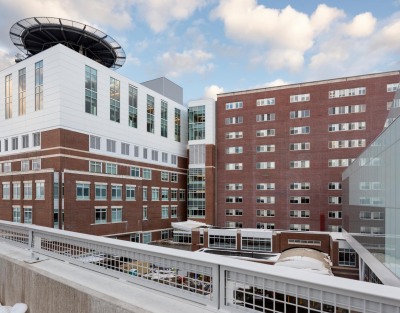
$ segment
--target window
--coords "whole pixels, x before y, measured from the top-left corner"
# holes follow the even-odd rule
[[[120,81],[112,77],[110,77],[110,119],[111,121],[120,122]]]
[[[275,229],[275,223],[263,223],[257,222],[256,226],[258,230],[259,229]]]
[[[93,161],[89,161],[89,171],[93,173],[102,173],[102,163],[100,162]]]
[[[143,234],[143,243],[146,244],[150,243],[152,240],[152,233],[148,232],[144,233]]]
[[[29,148],[29,135],[23,135],[22,138],[22,148]]]
[[[110,152],[116,152],[116,142],[115,140],[107,139],[107,151]]]
[[[176,189],[171,189],[171,201],[177,201],[178,197],[178,190]]]
[[[243,190],[243,184],[239,183],[232,183],[230,184],[226,184],[225,186],[225,190]]]
[[[186,190],[180,189],[179,192],[179,200],[181,201],[185,201],[186,195]]]
[[[275,169],[275,162],[256,162],[256,169]]]
[[[310,126],[303,126],[299,127],[291,127],[290,129],[290,133],[291,135],[308,134],[310,133]]]
[[[290,168],[310,168],[310,161],[308,160],[301,160],[297,161],[290,161]]]
[[[166,219],[169,218],[169,207],[167,206],[162,206],[161,209],[161,217],[162,219]]]
[[[155,117],[154,108],[154,97],[147,95],[147,132],[154,133],[154,115]]]
[[[3,191],[3,200],[9,200],[10,198],[10,183],[6,182],[8,183],[2,183]]]
[[[274,121],[275,119],[275,113],[267,113],[265,114],[260,114],[256,115],[256,121],[259,122],[270,121]]]
[[[181,140],[181,111],[179,109],[175,108],[175,118],[174,122],[175,126],[175,141],[180,142]],[[175,164],[177,163],[172,163]]]
[[[234,102],[226,103],[226,110],[238,109],[243,108],[243,102],[241,101],[237,102]]]
[[[8,151],[8,139],[4,139],[4,151]]]
[[[362,121],[363,122],[355,122],[343,123],[329,124],[328,127],[328,131],[331,132],[349,131],[358,130],[362,130],[366,129],[366,122]]]
[[[3,169],[4,173],[10,173],[12,170],[11,162],[6,162],[4,163],[3,164]]]
[[[19,110],[19,115],[25,115],[26,113],[26,68],[22,68],[24,69],[19,70],[19,82],[18,93],[19,99],[18,97],[19,106],[18,104]]]
[[[161,181],[163,181],[168,182],[169,180],[169,173],[167,172],[163,172],[162,170],[161,175]]]
[[[121,143],[121,154],[124,155],[129,155],[129,151],[130,145],[126,143]]]
[[[310,143],[308,142],[304,142],[306,143],[291,143],[289,146],[289,150],[292,151],[306,150],[310,150]]]
[[[20,223],[21,221],[21,208],[18,206],[13,206],[13,222],[15,222]]]
[[[147,201],[148,196],[147,193],[147,187],[143,187],[142,191],[142,195],[143,201]]]
[[[18,137],[13,137],[12,140],[12,150],[17,150],[19,146],[18,143]]]
[[[209,234],[209,247],[212,248],[217,248],[232,249],[236,249],[236,235],[232,236],[226,235],[217,235]]]
[[[171,207],[171,218],[176,218],[177,216],[177,207],[178,206],[174,205],[172,206]]]
[[[256,101],[256,105],[259,106],[275,105],[275,98],[265,98],[263,99],[257,99]]]
[[[274,217],[275,215],[275,210],[267,210],[263,209],[265,210],[257,210],[257,213],[256,213],[258,217]]]
[[[274,204],[275,202],[275,196],[260,196],[256,198],[256,203],[263,204]]]
[[[364,139],[354,139],[352,140],[347,140],[329,141],[328,144],[328,148],[331,149],[346,148],[365,147],[366,145],[366,140]]]
[[[249,237],[243,236],[242,239],[242,250],[257,251],[272,251],[272,240],[271,238],[253,237]]]
[[[243,117],[241,116],[237,116],[239,117],[235,117],[225,118],[225,125],[238,124],[244,123],[243,122]]]
[[[310,188],[310,183],[308,182],[295,182],[290,184],[290,190],[309,190]]]
[[[128,121],[128,125],[132,127],[137,128],[138,126],[138,117],[137,108],[138,92],[137,88],[131,85],[129,85],[129,99],[128,106],[129,104]]]
[[[328,199],[328,203],[331,204],[339,204],[343,203],[341,201],[341,197],[339,196],[329,196]]]
[[[28,224],[32,224],[32,207],[24,207],[24,223]]]
[[[243,214],[243,209],[226,209],[225,211],[225,215],[228,216],[242,216]]]
[[[140,177],[140,168],[138,167],[131,167],[130,171],[130,175],[134,177]]]
[[[310,231],[310,225],[308,224],[290,224],[290,225],[289,229],[291,230],[302,231]]]
[[[337,98],[342,97],[356,96],[361,95],[365,95],[366,93],[366,87],[357,87],[359,88],[343,89],[339,90],[335,90],[329,91],[329,99]]]
[[[158,161],[158,151],[154,150],[152,150],[152,160],[154,161]]]
[[[310,110],[300,110],[298,111],[291,111],[290,114],[290,118],[292,119],[301,118],[305,118],[310,117]]]
[[[229,196],[225,198],[225,203],[242,203],[243,201],[243,197],[241,196]]]
[[[353,159],[329,159],[328,162],[328,166],[331,167],[346,167],[350,165]]]
[[[189,140],[201,140],[205,139],[205,120],[206,122],[205,113],[205,107],[206,106],[203,105],[199,106],[194,106],[189,108]]]
[[[176,165],[177,165],[177,163],[178,157],[175,155],[171,155],[171,164]]]
[[[291,95],[290,98],[290,103],[303,102],[310,101],[310,94],[308,93],[309,94],[305,94]]]
[[[107,184],[103,184],[97,183],[95,185],[95,200],[107,200]]]
[[[162,162],[164,163],[168,163],[168,153],[162,152]]]
[[[232,222],[228,221],[226,222],[225,223],[225,227],[230,228],[241,228],[243,227],[243,223],[241,222]]]
[[[168,136],[168,104],[166,101],[162,100],[161,101],[161,136],[167,138]]]
[[[139,147],[138,146],[134,146],[134,157],[139,157]]]
[[[12,74],[10,74],[5,77],[5,119],[9,119],[12,118]]]
[[[341,182],[329,182],[328,187],[329,190],[340,190],[342,189],[342,185]]]
[[[366,105],[364,104],[360,104],[362,105],[355,105],[336,107],[331,107],[328,109],[328,113],[329,115],[333,115],[348,114],[365,112],[366,110]]]
[[[339,265],[342,266],[356,266],[356,253],[353,249],[347,248],[339,248]]]
[[[106,163],[106,172],[105,172],[106,174],[117,175],[117,168],[118,170],[117,164],[113,163]]]
[[[35,182],[36,186],[36,200],[44,200],[45,198],[45,185],[44,181],[37,181]]]
[[[127,201],[131,201],[136,200],[135,197],[136,190],[136,186],[132,185],[126,185],[126,199]]]
[[[76,186],[76,199],[79,200],[90,200],[90,183],[78,183],[77,181]]]
[[[399,83],[394,83],[390,84],[387,84],[387,92],[395,92],[399,87]]]
[[[30,167],[29,169],[30,162],[29,164],[29,160],[22,160],[21,163],[21,171],[29,171]]]
[[[328,218],[333,219],[342,219],[342,211],[329,211],[328,214]]]
[[[256,133],[256,137],[264,137],[275,136],[275,129],[264,129],[262,130],[257,130]]]
[[[237,131],[239,132],[226,132],[225,135],[225,139],[238,139],[243,138],[243,132],[241,131]]]
[[[152,187],[152,201],[159,201],[159,188],[157,187]]]
[[[306,204],[310,203],[310,197],[306,196],[291,196],[289,199],[291,204]]]
[[[39,132],[35,133],[32,134],[33,138],[33,146],[36,147],[40,146],[41,144],[41,137]]]
[[[271,145],[262,145],[256,146],[256,152],[262,153],[263,152],[275,152],[275,145],[273,144]]]
[[[169,230],[162,230],[161,233],[161,239],[164,240],[169,239],[170,235],[169,237]]]
[[[374,212],[368,211],[361,211],[359,214],[359,218],[363,220],[384,220],[384,212],[380,212],[378,211]]]
[[[111,187],[111,200],[122,200],[122,185],[116,185],[112,184]]]
[[[24,200],[31,200],[32,198],[32,182],[30,181],[26,181],[22,184],[24,184]]]
[[[113,223],[122,222],[122,207],[112,207],[111,210],[111,222]]]
[[[151,180],[152,178],[152,170],[147,168],[144,168],[142,169],[143,179]]]
[[[243,153],[243,147],[239,146],[241,147],[229,147],[225,149],[225,153],[228,154],[239,154]]]
[[[228,170],[242,170],[243,168],[243,164],[241,163],[228,163],[225,165],[225,169]]]
[[[148,219],[148,215],[147,206],[143,206],[142,211],[143,216],[143,220],[147,220]]]
[[[97,70],[88,66],[85,66],[85,112],[93,115],[97,115]]]
[[[256,185],[256,190],[275,190],[275,183],[260,183]]]
[[[107,223],[107,208],[103,208],[103,207],[101,208],[95,208],[95,224],[102,224]]]
[[[171,182],[176,183],[178,182],[178,173],[171,173]]]
[[[130,241],[133,242],[140,243],[140,234],[138,233],[134,233],[130,235]]]
[[[314,240],[296,239],[288,239],[288,244],[291,245],[300,245],[317,246],[321,246],[321,241],[319,240]]]
[[[299,218],[309,218],[310,216],[310,211],[308,210],[290,210],[289,215],[290,217]]]
[[[167,188],[162,188],[162,190],[161,197],[162,201],[168,201],[169,199],[169,189]]]

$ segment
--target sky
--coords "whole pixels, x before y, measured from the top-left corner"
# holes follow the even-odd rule
[[[138,83],[164,76],[181,86],[184,93],[184,103],[201,98],[214,98],[219,93],[340,77],[396,70],[400,70],[400,0],[338,0],[332,1],[298,0],[288,1],[278,0],[59,0],[0,0],[0,70],[14,63],[15,54],[20,52],[12,43],[9,36],[9,30],[14,23],[24,18],[45,16],[76,20],[99,29],[114,38],[123,48],[127,57],[124,66],[116,71]]]

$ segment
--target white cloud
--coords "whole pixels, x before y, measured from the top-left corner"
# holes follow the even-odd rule
[[[176,77],[186,73],[194,72],[198,74],[203,74],[213,69],[214,67],[213,63],[209,62],[213,57],[213,55],[209,53],[199,49],[193,50],[185,50],[181,53],[171,52],[166,52],[159,57],[158,56],[158,61],[161,65],[165,76]]]
[[[371,35],[374,31],[377,20],[376,19],[370,12],[366,12],[358,15],[353,18],[352,22],[345,26],[345,32],[349,35],[353,37],[365,37]]]
[[[0,48],[0,70],[2,70],[14,64],[15,64],[15,56],[11,54],[2,48]]]
[[[137,6],[139,12],[139,16],[143,17],[153,31],[158,32],[164,31],[167,27],[170,22],[177,20],[184,20],[188,18],[198,9],[202,7],[206,4],[206,0],[159,0],[134,0],[134,2]]]
[[[251,87],[251,89],[258,88],[274,87],[278,86],[287,85],[291,83],[286,81],[285,81],[282,79],[278,78],[273,81],[264,83],[265,84],[258,85]]]
[[[311,22],[310,20],[313,30],[314,28],[315,33],[319,33],[323,31],[328,29],[331,24],[336,20],[345,16],[345,14],[343,11],[336,8],[331,8],[324,4],[320,4],[315,11],[311,16]]]
[[[217,94],[223,93],[224,91],[224,89],[223,88],[216,85],[212,85],[204,88],[204,98],[210,98],[215,100],[216,102],[217,98]]]

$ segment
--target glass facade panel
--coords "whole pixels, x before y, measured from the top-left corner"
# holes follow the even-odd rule
[[[205,106],[195,106],[189,108],[189,140],[200,140],[205,139]]]
[[[205,176],[205,168],[189,168],[188,183],[188,217],[205,218],[205,206],[206,196],[205,189],[206,185]]]

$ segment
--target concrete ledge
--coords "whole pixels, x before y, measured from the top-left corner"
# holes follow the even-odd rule
[[[176,313],[183,312],[197,313],[204,312],[218,312],[218,310],[178,298],[166,295],[148,288],[138,286],[60,261],[51,258],[29,264],[23,260],[31,260],[31,255],[29,251],[0,242],[0,302],[6,305],[12,305],[18,302],[22,302],[28,305],[28,313],[69,313],[73,312],[92,313],[106,313],[110,312],[121,313],[163,313],[172,312]]]

